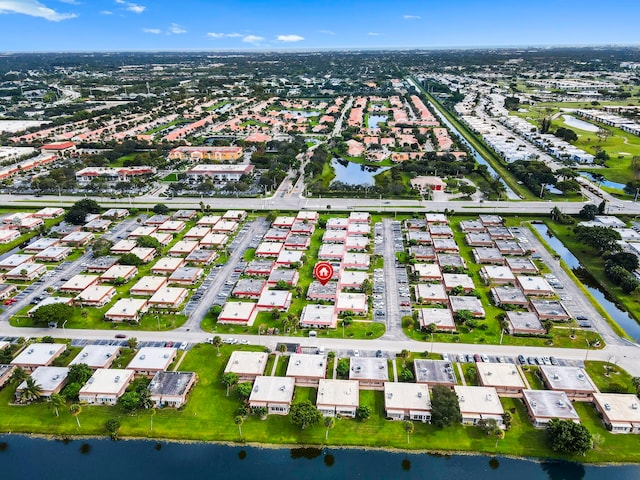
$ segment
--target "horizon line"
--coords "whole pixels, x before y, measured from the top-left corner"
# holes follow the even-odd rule
[[[151,49],[120,49],[68,50],[17,50],[0,52],[1,56],[21,54],[57,53],[62,54],[111,53],[162,53],[166,52],[177,53],[183,52],[188,53],[295,53],[374,51],[378,52],[393,51],[474,50],[486,50],[490,49],[503,50],[526,49],[549,49],[568,48],[572,49],[593,48],[640,48],[640,42],[636,43],[586,44],[532,44],[457,46],[428,46],[367,47],[363,46],[341,47],[307,47],[261,48],[254,47],[240,48],[218,48],[214,49],[200,48],[173,49],[169,48]]]

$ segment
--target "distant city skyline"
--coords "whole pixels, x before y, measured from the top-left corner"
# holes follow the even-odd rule
[[[548,45],[640,45],[637,24],[640,12],[640,2],[629,0],[613,0],[605,4],[591,0],[540,0],[536,2],[517,2],[502,0],[456,0],[449,2],[425,0],[384,1],[378,0],[230,0],[224,1],[202,0],[0,0],[0,51],[18,51],[219,50],[353,49],[541,46]]]

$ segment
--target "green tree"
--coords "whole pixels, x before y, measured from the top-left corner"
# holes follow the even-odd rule
[[[20,396],[21,402],[26,403],[30,403],[37,400],[41,397],[42,391],[42,387],[36,383],[32,376],[28,376],[25,381],[25,385],[22,390]]]
[[[223,343],[221,337],[219,336],[214,336],[212,342],[213,346],[217,348],[217,356],[221,356],[220,348]]]
[[[371,407],[367,405],[363,405],[356,408],[356,418],[361,419],[359,420],[365,421],[369,419],[372,413]]]
[[[60,303],[53,303],[55,304],[44,305],[38,308],[32,315],[33,320],[37,325],[46,326],[50,323],[55,323],[57,324],[62,323],[66,320],[70,319],[75,313],[75,307]]]
[[[118,432],[120,427],[120,423],[119,420],[113,418],[108,420],[107,420],[105,424],[105,429],[110,436],[111,440],[116,440],[118,436]]]
[[[238,426],[239,432],[240,437],[242,438],[242,428],[241,430],[242,425],[244,422],[244,417],[240,415],[239,415],[234,418],[234,423]]]
[[[237,384],[239,380],[239,378],[238,374],[231,372],[226,372],[222,377],[222,382],[226,387],[226,395],[228,398],[229,394],[229,388]]]
[[[81,413],[82,409],[81,405],[76,403],[73,403],[69,408],[70,414],[76,418],[76,421],[79,429],[81,426],[79,419],[79,414]]]
[[[137,347],[138,343],[137,338],[133,337],[130,337],[127,341],[126,343],[128,348],[135,350]]]
[[[239,383],[236,387],[236,391],[238,395],[239,395],[241,399],[246,400],[250,397],[252,390],[252,384],[249,382],[242,382],[244,383]]]
[[[136,243],[138,247],[147,248],[153,248],[157,251],[160,251],[161,247],[159,240],[155,238],[150,236],[145,235],[137,238]]]
[[[326,430],[325,436],[325,440],[329,439],[328,438],[329,430],[333,429],[335,425],[335,418],[333,417],[325,417],[324,421],[324,425]]]
[[[593,440],[591,434],[587,428],[581,424],[577,424],[570,420],[562,420],[554,418],[548,422],[546,429],[548,441],[552,450],[563,453],[585,455],[587,451],[593,448]]]
[[[399,375],[399,380],[402,382],[412,382],[414,379],[414,375],[411,369],[405,367],[405,368],[402,369],[400,374]]]
[[[170,209],[164,204],[156,204],[153,208],[153,212],[160,215],[165,215],[169,213]]]
[[[56,417],[60,416],[59,415],[59,409],[66,405],[66,400],[62,395],[55,393],[53,393],[50,397],[50,402],[54,409]]]
[[[626,252],[615,252],[617,253],[610,254],[604,257],[606,261],[610,261],[616,264],[621,266],[629,272],[634,272],[640,266],[640,262],[637,256],[634,254]]]
[[[454,391],[442,385],[435,385],[432,390],[431,402],[432,408],[432,423],[440,428],[462,422],[458,397]]]
[[[148,409],[153,407],[154,403],[152,399],[151,398],[151,394],[148,388],[145,388],[138,392],[139,394],[139,408],[144,409]]]
[[[101,257],[109,255],[111,253],[110,250],[113,246],[113,242],[107,238],[101,237],[93,242],[92,248],[92,252],[94,257]]]
[[[320,422],[322,415],[318,409],[307,399],[305,402],[295,403],[291,406],[290,417],[292,423],[299,426],[304,429],[308,426],[312,426]]]
[[[119,263],[122,265],[137,266],[141,265],[143,263],[141,258],[136,255],[132,253],[126,253],[121,255],[119,259]]]
[[[19,367],[16,367],[12,374],[10,378],[10,382],[16,385],[19,385],[29,377],[29,376],[25,369],[21,367],[17,366]]]
[[[77,383],[83,385],[89,380],[93,374],[92,369],[87,365],[83,363],[76,364],[69,365],[69,371],[67,377],[67,381],[70,383]]]
[[[139,408],[140,404],[140,393],[133,391],[128,391],[123,394],[118,401],[118,402],[124,409],[129,411],[133,411]]]
[[[595,227],[577,226],[574,230],[576,237],[578,241],[595,249],[601,254],[607,251],[618,251],[620,248],[617,242],[621,239],[620,233],[612,228],[606,227]]]
[[[82,387],[82,385],[78,383],[68,383],[62,391],[62,395],[68,400],[72,401],[74,400],[78,400],[79,392]]]
[[[402,364],[403,368],[406,368],[406,361],[411,357],[411,353],[409,350],[405,349],[403,349],[397,356],[401,358],[402,358]]]
[[[349,372],[349,360],[345,358],[341,358],[343,359],[338,360],[338,363],[336,367],[336,372],[339,377],[346,378]]]
[[[596,205],[592,204],[587,204],[583,206],[578,215],[582,218],[589,221],[594,219],[595,217],[598,213],[598,208]]]
[[[407,442],[409,445],[410,441],[410,435],[414,432],[415,428],[415,426],[413,422],[409,420],[405,420],[403,425],[405,430],[407,434]]]

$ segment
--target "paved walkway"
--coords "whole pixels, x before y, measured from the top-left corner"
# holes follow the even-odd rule
[[[456,361],[455,365],[456,364],[459,374],[461,382],[463,386],[466,386],[466,380],[463,372],[462,365],[461,363],[457,363]]]

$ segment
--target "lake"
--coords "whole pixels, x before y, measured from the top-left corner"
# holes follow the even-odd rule
[[[388,167],[369,166],[346,161],[346,160],[334,158],[331,162],[331,166],[335,173],[335,177],[332,182],[339,182],[350,185],[375,185],[375,175],[383,172],[389,169]]]
[[[211,444],[161,442],[138,440],[77,439],[64,442],[16,435],[0,435],[0,471],[5,479],[36,479],[95,480],[121,478],[135,478],[159,480],[210,478],[217,480],[231,480],[273,478],[280,480],[323,479],[356,479],[502,480],[585,480],[637,480],[640,476],[640,465],[630,465],[598,467],[565,462],[538,462],[500,457],[393,452],[354,449],[276,448],[265,448]]]
[[[368,118],[368,125],[367,125],[369,129],[374,129],[378,128],[379,124],[387,122],[388,118],[388,116],[384,115],[369,115]]]
[[[622,190],[625,188],[625,184],[623,184],[607,180],[606,179],[601,181],[596,180],[592,173],[588,172],[580,171],[578,173],[583,176],[592,181],[600,185],[605,187],[618,189]]]

